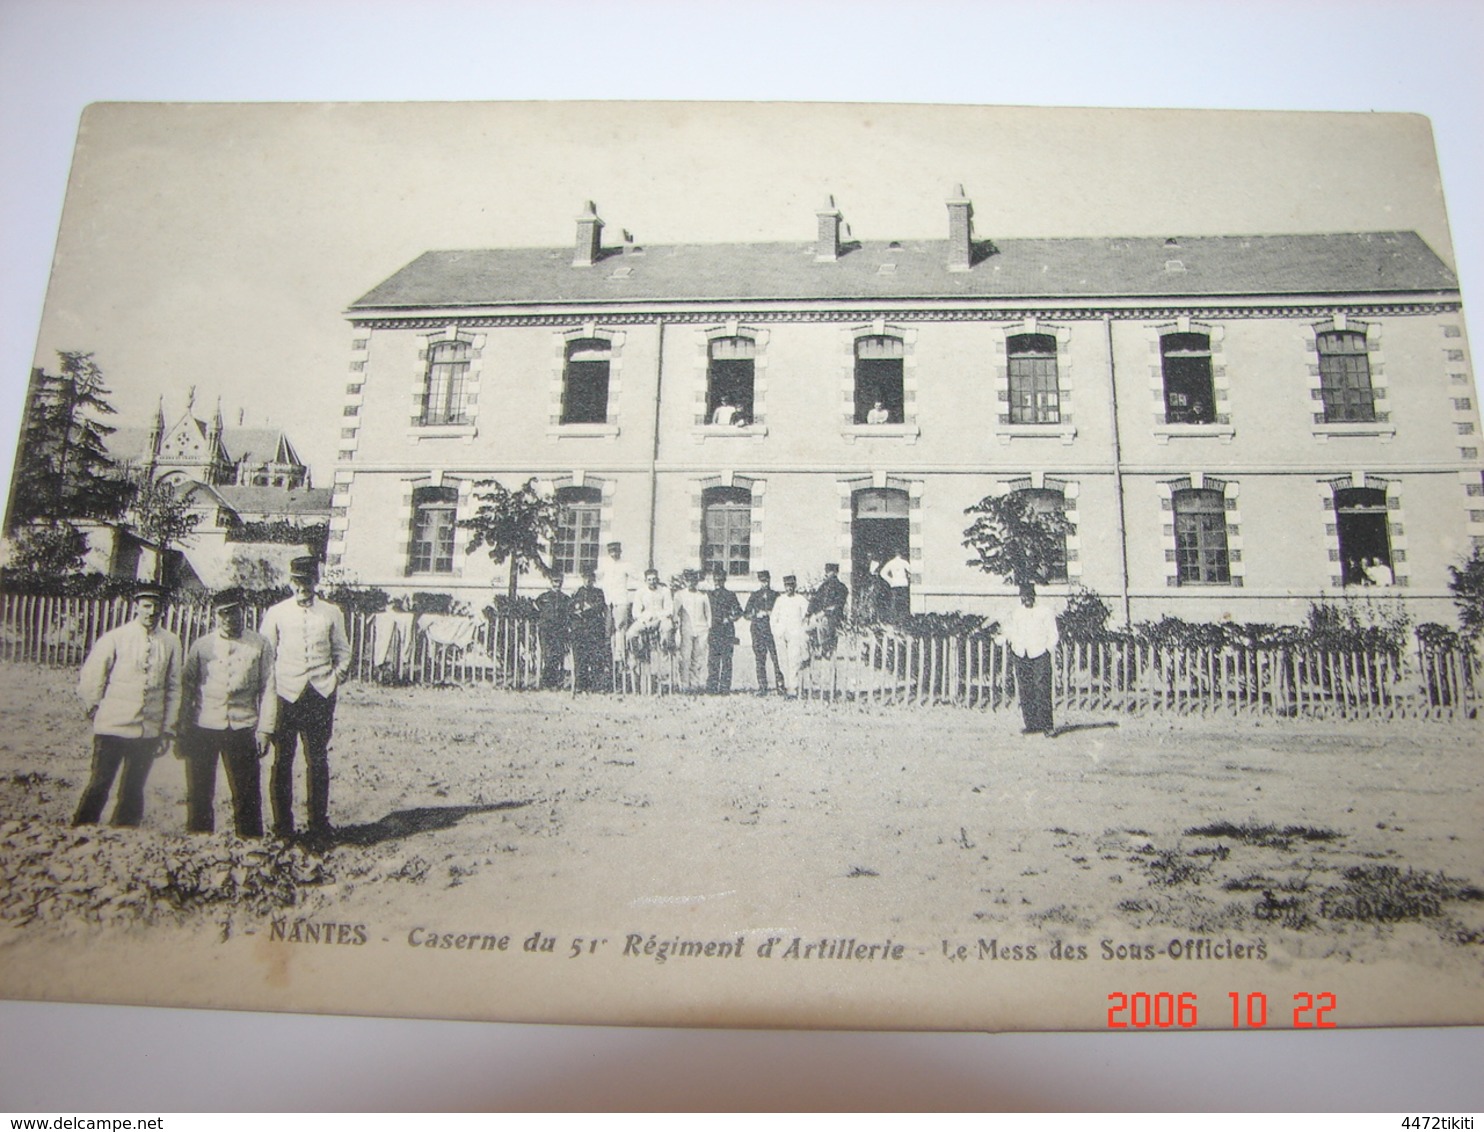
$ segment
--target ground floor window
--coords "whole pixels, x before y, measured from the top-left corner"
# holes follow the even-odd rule
[[[1394,582],[1389,532],[1387,503],[1385,489],[1350,487],[1336,490],[1335,503],[1343,586],[1390,585]]]
[[[703,492],[702,504],[703,510],[701,560],[703,571],[709,574],[720,566],[730,576],[746,576],[750,574],[751,536],[751,491],[744,487],[712,487]]]
[[[560,509],[557,530],[553,546],[553,567],[568,576],[578,576],[589,570],[596,570],[598,564],[601,532],[601,489],[594,487],[562,487],[555,492]]]
[[[1231,581],[1224,496],[1222,492],[1209,489],[1188,489],[1175,492],[1173,498],[1175,521],[1176,555],[1179,584],[1227,584]]]
[[[1065,498],[1062,492],[1047,488],[1037,489],[1022,489],[1016,493],[1037,513],[1062,515],[1066,508]],[[1064,535],[1046,567],[1046,576],[1042,580],[1047,583],[1067,583],[1068,577],[1066,540]]]
[[[457,489],[453,487],[424,487],[414,490],[412,536],[408,567],[408,573],[452,573],[454,568],[455,520],[457,500]]]

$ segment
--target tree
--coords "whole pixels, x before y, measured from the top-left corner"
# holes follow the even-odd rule
[[[16,535],[13,543],[11,559],[5,572],[49,579],[57,579],[78,572],[82,567],[87,547],[85,536],[70,522],[62,520],[52,523],[40,523],[22,528]]]
[[[1449,585],[1459,612],[1459,621],[1464,637],[1471,642],[1477,640],[1484,631],[1484,554],[1477,546],[1460,567],[1449,566],[1450,581]]]
[[[1012,585],[1045,582],[1052,566],[1061,560],[1071,525],[1060,511],[1049,511],[1038,508],[1023,493],[1011,492],[1001,496],[987,496],[964,512],[977,517],[964,533],[963,545],[974,550],[978,556],[967,563],[988,573],[1000,575]]]
[[[202,516],[190,512],[187,499],[178,495],[172,483],[161,481],[146,481],[137,491],[133,505],[134,524],[142,537],[156,546],[157,550],[154,574],[154,582],[162,582],[164,561],[169,551],[177,545],[188,542]]]
[[[11,532],[39,521],[52,525],[72,519],[115,519],[125,512],[134,490],[107,451],[106,438],[115,430],[98,419],[115,414],[101,371],[90,354],[61,351],[61,374],[51,375],[38,366],[32,373],[6,528]]]
[[[496,565],[509,560],[508,595],[514,598],[519,576],[534,566],[541,575],[549,578],[551,569],[542,557],[542,546],[551,542],[556,532],[560,508],[555,500],[540,494],[532,477],[517,491],[511,492],[496,480],[480,480],[475,485],[474,497],[481,504],[473,517],[459,521],[457,527],[474,532],[467,549],[470,553],[487,546],[489,556]]]

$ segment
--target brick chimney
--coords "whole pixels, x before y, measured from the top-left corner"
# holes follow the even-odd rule
[[[573,267],[586,267],[594,265],[599,259],[601,248],[601,236],[603,223],[597,214],[594,202],[586,201],[581,215],[577,219],[575,251],[573,263]]]
[[[842,214],[835,205],[834,196],[828,196],[825,205],[817,212],[818,228],[815,262],[832,262],[838,259],[841,253],[841,234]]]
[[[953,197],[946,202],[949,214],[948,265],[949,271],[968,271],[972,268],[973,244],[973,205],[965,195],[962,183],[955,185]]]

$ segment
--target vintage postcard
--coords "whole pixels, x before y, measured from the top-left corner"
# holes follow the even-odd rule
[[[1283,1029],[1484,1022],[1483,479],[1475,379],[1430,128],[1420,116],[848,105],[528,104],[94,105],[84,115],[20,430],[0,571],[0,995],[23,998],[522,1021],[749,1026],[1092,1030]]]

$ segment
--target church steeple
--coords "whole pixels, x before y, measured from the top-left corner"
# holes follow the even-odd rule
[[[152,477],[158,461],[165,428],[165,422],[163,404],[163,394],[158,399],[156,412],[151,422],[144,459],[145,466],[148,473]]]

